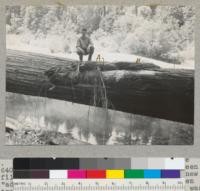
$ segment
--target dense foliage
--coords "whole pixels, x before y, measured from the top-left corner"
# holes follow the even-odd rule
[[[194,10],[192,7],[178,6],[174,7],[164,6],[132,6],[128,7],[120,6],[87,6],[75,7],[53,6],[45,6],[41,7],[31,6],[14,6],[6,8],[6,17],[7,31],[8,35],[14,34],[23,37],[23,43],[30,43],[31,39],[45,40],[45,42],[52,53],[56,51],[61,52],[73,52],[75,47],[76,41],[82,27],[87,27],[95,45],[96,51],[117,52],[140,55],[175,63],[179,63],[188,62],[194,59]]]

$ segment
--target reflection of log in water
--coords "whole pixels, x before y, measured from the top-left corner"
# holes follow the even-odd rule
[[[102,145],[106,145],[107,143],[107,142],[111,136],[112,132],[112,127],[111,116],[107,110],[95,110],[94,113],[94,121],[95,127],[94,125],[95,131],[93,131],[93,135],[95,136],[97,143],[97,144]]]
[[[146,63],[142,64],[118,62],[119,63],[105,63],[105,65],[100,67],[102,70],[103,78],[107,91],[107,96],[111,104],[107,107],[125,112],[132,113],[187,123],[193,124],[194,106],[194,71],[188,70],[161,69],[155,65]],[[41,96],[65,100],[83,104],[92,105],[94,78],[97,74],[95,69],[97,65],[95,62],[89,63],[82,67],[81,68],[81,73],[78,77],[74,77],[74,71],[76,67],[77,61],[70,60],[30,53],[9,50],[7,57],[7,91],[37,96]],[[57,86],[49,92],[50,82]],[[97,104],[97,106],[102,106],[102,103]]]

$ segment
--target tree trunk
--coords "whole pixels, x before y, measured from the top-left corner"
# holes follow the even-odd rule
[[[80,67],[80,74],[77,76],[75,71],[78,61],[42,55],[38,54],[7,50],[7,78],[6,88],[8,92],[18,93],[35,96],[40,96],[64,100],[82,104],[104,107],[130,113],[143,115],[175,121],[186,123],[193,124],[194,106],[194,70],[166,69],[162,69],[157,66],[150,63],[143,63],[141,64],[125,62],[108,63],[100,64],[96,62],[88,62],[83,66]]]

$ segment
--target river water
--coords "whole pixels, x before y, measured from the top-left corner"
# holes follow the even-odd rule
[[[110,110],[86,106],[69,102],[52,99],[22,95],[22,94],[7,93],[6,100],[6,108],[7,126],[13,120],[19,124],[14,127],[16,129],[20,128],[25,129],[34,129],[35,131],[39,131],[43,130],[70,134],[76,140],[94,145],[113,145],[117,144],[126,145],[174,145],[193,144],[193,126],[191,125],[180,123],[159,119]]]

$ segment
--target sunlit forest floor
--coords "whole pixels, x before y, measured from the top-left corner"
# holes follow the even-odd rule
[[[48,43],[47,44],[48,39],[32,39],[31,43],[25,43],[23,39],[24,39],[24,35],[16,35],[10,34],[6,36],[7,40],[7,44],[6,47],[9,49],[24,51],[39,53],[41,53],[47,55],[56,56],[71,59],[78,60],[78,55],[77,55],[75,50],[71,52],[62,52],[58,47],[54,47],[54,51],[52,49]],[[143,56],[138,56],[140,55],[133,54],[114,52],[103,51],[103,50],[97,47],[95,47],[95,51],[93,56],[93,60],[97,60],[96,59],[99,54],[104,60],[104,61],[111,62],[119,61],[130,62],[135,62],[139,58],[141,63],[142,62],[152,63],[161,67],[162,68],[183,69],[194,69],[195,66],[193,58],[188,58],[187,62],[184,62],[180,64],[175,64],[154,59]],[[86,60],[87,58],[88,57],[83,58]],[[32,38],[31,35],[30,38]],[[54,38],[53,35],[52,38]]]

